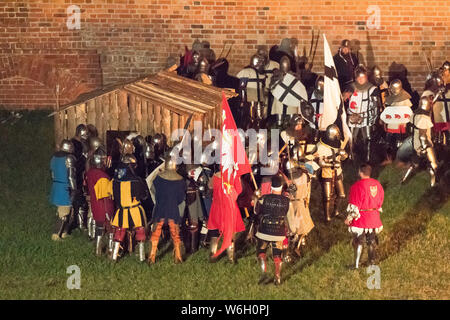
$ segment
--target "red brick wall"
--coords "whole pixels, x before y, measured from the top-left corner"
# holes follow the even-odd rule
[[[225,41],[234,44],[230,55],[231,73],[235,73],[246,64],[258,44],[277,45],[283,37],[296,37],[308,52],[312,27],[325,33],[334,53],[341,39],[346,38],[353,40],[354,45],[368,65],[378,64],[386,73],[394,64],[402,64],[408,69],[408,78],[414,89],[421,91],[427,70],[422,51],[430,55],[435,66],[450,58],[450,22],[447,16],[450,8],[450,1],[386,0],[302,0],[268,1],[114,0],[23,0],[23,1],[0,1],[0,106],[47,108],[52,107],[48,95],[43,93],[29,94],[32,87],[41,92],[43,86],[53,93],[57,79],[64,78],[62,101],[68,101],[81,92],[107,84],[123,81],[157,71],[165,66],[168,56],[181,54],[185,45],[190,46],[195,39],[210,41],[213,49],[219,54]],[[66,25],[68,17],[66,10],[73,3],[81,8],[81,29],[69,30]],[[371,29],[367,22],[371,14],[366,11],[375,4],[380,10],[380,29]],[[319,42],[313,71],[322,72],[323,41]],[[20,68],[23,60],[33,62],[33,68]],[[29,80],[21,84],[17,83],[16,75]],[[51,73],[61,75],[49,80]]]

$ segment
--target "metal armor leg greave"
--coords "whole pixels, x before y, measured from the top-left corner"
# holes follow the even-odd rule
[[[339,210],[340,204],[344,201],[345,197],[345,191],[343,182],[343,178],[341,175],[340,177],[336,179],[336,183],[335,187],[337,192],[337,196],[335,202],[335,207],[334,212],[335,216],[338,216],[340,214]]]
[[[88,231],[88,236],[92,241],[95,237],[96,224],[95,221],[92,216],[88,217],[88,223],[87,221]]]
[[[434,187],[436,183],[436,178],[437,167],[438,169],[437,161],[434,150],[434,149],[430,147],[426,149],[427,153],[427,158],[429,162],[430,166],[429,170],[431,179],[430,182],[431,187]]]
[[[143,241],[139,242],[138,241],[139,255],[139,260],[140,262],[144,262],[145,260],[145,242]]]
[[[216,258],[213,258],[213,255],[216,254],[218,246],[218,237],[211,237],[210,242],[210,262],[216,262]]]
[[[332,186],[332,181],[324,181],[323,184],[324,200],[325,217],[325,221],[327,222],[331,221],[332,213],[332,212],[334,208],[334,196],[333,192],[334,186]]]
[[[266,272],[267,270],[266,255],[265,253],[260,253],[258,256],[258,260],[261,272],[261,277],[260,275],[259,283],[261,283],[265,281],[267,273]]]
[[[233,264],[236,262],[235,259],[235,245],[233,240],[231,244],[231,245],[226,249],[229,262]]]
[[[114,245],[113,250],[112,259],[115,263],[117,260],[119,255],[120,243],[121,242],[115,241],[114,240]]]
[[[95,231],[93,236],[96,240],[96,247],[95,252],[96,256],[101,256],[103,247],[102,245],[102,241],[104,228],[99,226],[95,228]]]
[[[64,231],[68,222],[68,216],[66,216],[59,218],[58,216],[55,228],[55,233],[52,234],[52,240],[58,240],[63,237]]]
[[[206,226],[206,222],[204,221],[203,220],[202,227],[200,233],[200,238],[199,243],[202,247],[206,248],[207,246],[207,236],[208,230]]]
[[[78,209],[77,215],[77,219],[80,231],[81,230],[86,230],[85,223],[85,218],[86,212],[84,208],[80,206]]]
[[[113,246],[114,240],[113,242],[114,234],[113,232],[109,233],[108,234],[108,253],[111,254],[112,254],[113,250]]]
[[[352,243],[354,250],[355,265],[355,269],[357,269],[359,268],[360,260],[362,254],[363,248],[363,244],[365,239],[365,235],[364,233],[360,235],[359,236],[355,235],[354,236]]]
[[[363,246],[360,244],[358,244],[355,249],[355,268],[358,269],[359,267],[360,259],[362,254]]]

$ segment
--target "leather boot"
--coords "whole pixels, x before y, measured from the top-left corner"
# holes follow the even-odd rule
[[[274,283],[276,285],[280,285],[281,283],[281,275],[282,263],[282,259],[279,257],[275,257],[274,260],[275,266]]]
[[[154,229],[151,235],[151,247],[148,260],[149,264],[154,264],[156,260],[157,247],[159,242],[159,239],[161,235],[164,223],[164,221],[161,221],[156,224],[153,225]]]
[[[151,249],[150,251],[148,260],[149,264],[155,264],[156,260],[156,255],[157,251],[158,241],[151,241]]]
[[[191,253],[194,253],[198,251],[199,244],[198,233],[198,229],[195,229],[190,231],[191,237]]]
[[[170,234],[173,242],[174,248],[174,261],[176,264],[181,263],[183,262],[181,252],[181,241],[179,233],[179,227],[173,220],[169,220],[168,225],[169,223]]]

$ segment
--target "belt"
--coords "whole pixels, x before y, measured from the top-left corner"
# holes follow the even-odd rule
[[[370,211],[378,211],[378,208],[372,208],[370,209],[362,209],[358,210],[361,212]]]
[[[123,208],[121,209],[130,209],[138,207],[142,204],[140,203],[137,204],[132,206],[121,207]]]

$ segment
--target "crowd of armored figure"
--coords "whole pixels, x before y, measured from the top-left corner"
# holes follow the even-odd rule
[[[52,179],[51,203],[57,207],[57,221],[52,239],[60,242],[76,229],[87,230],[88,238],[94,241],[96,256],[106,255],[114,262],[134,252],[142,260],[154,265],[161,242],[172,239],[174,263],[183,263],[183,256],[205,247],[210,249],[210,262],[217,262],[220,237],[226,232],[232,232],[232,242],[225,249],[229,262],[236,263],[235,242],[241,231],[246,233],[245,241],[256,243],[257,258],[262,271],[261,282],[267,279],[266,249],[271,247],[275,266],[274,283],[281,284],[281,266],[302,253],[307,236],[318,222],[312,220],[309,207],[312,181],[318,181],[322,187],[322,221],[327,224],[341,215],[346,195],[342,165],[345,160],[359,165],[358,173],[361,180],[350,187],[345,222],[353,236],[355,267],[359,268],[363,245],[367,245],[369,265],[376,263],[377,234],[383,229],[380,217],[384,195],[383,188],[376,179],[371,178],[372,167],[397,160],[407,164],[401,183],[405,183],[419,167],[429,170],[431,188],[438,183],[439,158],[447,151],[450,127],[450,62],[445,62],[424,79],[424,92],[415,104],[399,79],[385,80],[377,65],[369,69],[359,63],[358,56],[352,52],[350,41],[343,40],[334,58],[343,104],[340,112],[345,113],[351,141],[344,142],[342,118],[320,131],[318,124],[323,115],[324,77],[311,71],[318,39],[313,39],[308,55],[300,55],[297,39],[284,39],[269,50],[266,46],[258,46],[248,65],[234,76],[229,75],[227,56],[217,58],[209,43],[196,41],[173,68],[179,75],[218,87],[235,89],[239,96],[228,100],[238,128],[279,129],[280,150],[267,150],[278,153],[279,159],[266,164],[252,163],[252,174],[243,175],[232,188],[232,197],[223,198],[220,163],[177,164],[165,135],[161,133],[144,137],[137,132],[116,141],[117,153],[107,151],[94,126],[79,124],[71,140],[63,140],[51,160]],[[270,167],[275,174],[268,176],[262,174],[262,167]],[[231,226],[223,223],[229,216],[233,217]],[[147,239],[151,246],[147,255],[145,248]]]

